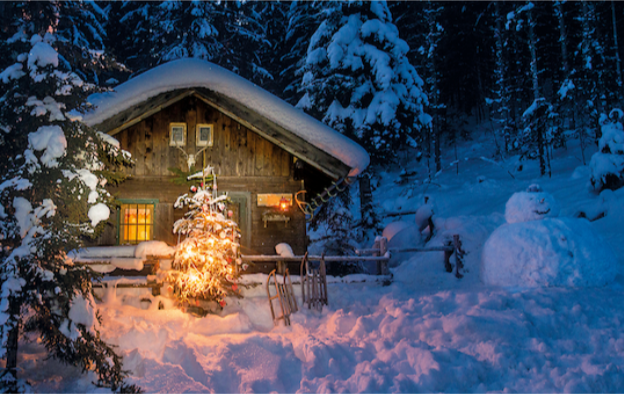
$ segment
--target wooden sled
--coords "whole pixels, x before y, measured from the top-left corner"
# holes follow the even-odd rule
[[[286,269],[283,279],[283,283],[278,283],[276,276],[276,269],[272,270],[267,279],[266,288],[272,316],[274,323],[277,326],[282,319],[287,327],[290,325],[290,315],[298,311],[298,307],[291,280],[288,269]],[[277,317],[273,300],[278,300],[279,305],[277,308],[278,313],[281,312]],[[275,294],[271,296],[271,278],[274,278],[272,283],[275,289]]]
[[[309,309],[313,308],[321,311],[324,305],[328,305],[327,287],[325,261],[322,254],[320,262],[310,262],[307,257],[308,253],[306,252],[302,261],[300,269],[300,274],[302,290],[302,304],[308,304]]]

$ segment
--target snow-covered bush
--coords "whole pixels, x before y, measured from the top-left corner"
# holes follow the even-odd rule
[[[602,286],[612,281],[617,273],[617,258],[605,241],[596,234],[587,220],[568,218],[548,218],[543,220],[504,224],[492,233],[483,248],[481,273],[483,281],[488,285],[519,287],[559,286],[583,287]]]
[[[514,223],[538,220],[548,217],[557,217],[560,211],[560,207],[551,194],[542,191],[538,185],[530,185],[527,191],[514,193],[506,203],[505,212],[505,218],[508,223]]]
[[[601,190],[606,188],[611,189],[616,189],[622,186],[624,182],[624,128],[621,122],[624,118],[624,113],[618,109],[613,109],[608,116],[603,113],[600,117],[600,121],[602,136],[599,141],[599,149],[592,157],[590,162],[591,176],[590,180],[595,189]]]

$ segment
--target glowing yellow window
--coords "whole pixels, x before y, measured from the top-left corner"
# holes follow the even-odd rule
[[[153,228],[154,204],[139,204],[125,203],[121,205],[120,218],[120,244],[135,244],[144,241],[151,240],[153,236]]]

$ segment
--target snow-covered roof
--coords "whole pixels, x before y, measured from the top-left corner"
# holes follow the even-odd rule
[[[94,110],[83,115],[83,122],[90,126],[96,126],[126,110],[164,93],[178,90],[202,88],[231,99],[262,117],[280,126],[296,136],[342,162],[350,168],[349,176],[356,176],[368,166],[370,159],[368,153],[358,144],[312,117],[245,79],[221,67],[206,61],[188,58],[174,61],[161,65],[117,86],[113,92],[94,94],[89,97],[89,102],[95,106]]]

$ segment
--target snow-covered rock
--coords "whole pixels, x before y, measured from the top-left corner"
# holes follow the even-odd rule
[[[539,186],[535,185],[530,185],[526,192],[518,192],[513,194],[506,204],[505,211],[505,218],[508,223],[514,223],[538,220],[548,217],[558,217],[560,210],[559,205],[550,193],[543,192]]]
[[[617,273],[617,258],[609,246],[595,232],[588,221],[583,219],[561,218],[549,218],[541,220],[506,224],[495,230],[483,247],[481,273],[484,283],[490,285],[516,287],[561,286],[582,287],[603,286],[613,281]]]

